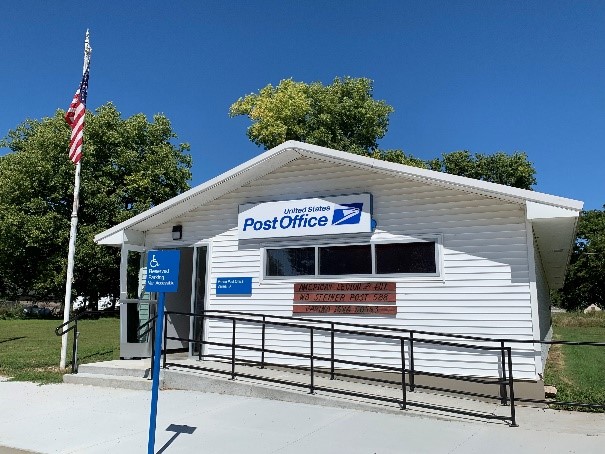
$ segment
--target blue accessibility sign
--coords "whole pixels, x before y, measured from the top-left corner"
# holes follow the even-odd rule
[[[180,250],[148,250],[147,271],[145,290],[151,292],[178,292],[178,281],[180,257]]]
[[[178,281],[180,258],[180,250],[149,250],[147,260],[147,273],[145,287],[146,291],[151,292],[158,292],[157,314],[155,320],[155,338],[154,343],[155,347],[154,352],[152,380],[152,390],[149,431],[148,444],[148,454],[155,454],[155,435],[157,419],[157,406],[159,390],[160,354],[162,350],[162,342],[164,326],[164,317],[165,293],[170,292],[177,292],[178,288]]]

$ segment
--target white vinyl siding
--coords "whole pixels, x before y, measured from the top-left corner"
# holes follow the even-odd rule
[[[440,259],[441,275],[437,278],[382,276],[355,278],[344,276],[327,279],[317,275],[312,281],[397,281],[397,316],[331,317],[335,321],[379,324],[410,329],[480,336],[525,339],[532,339],[532,326],[525,217],[523,205],[440,187],[376,172],[362,171],[350,166],[329,164],[315,159],[302,158],[147,233],[147,246],[176,246],[170,238],[172,224],[183,224],[183,239],[178,244],[190,245],[200,241],[212,241],[212,250],[209,265],[208,309],[245,311],[281,315],[292,315],[293,285],[299,278],[262,280],[262,244],[255,240],[237,241],[237,208],[240,204],[367,192],[373,195],[373,217],[377,222],[376,230],[370,239],[374,241],[421,238],[439,235],[442,240]],[[441,373],[498,376],[498,355],[461,349],[456,351],[415,344],[415,365],[417,369]],[[371,360],[399,366],[399,345],[370,339],[337,341],[336,354],[352,360]],[[304,332],[271,328],[267,330],[267,347],[309,353],[309,334]],[[216,277],[252,276],[253,288],[251,297],[216,297]],[[536,379],[536,368],[532,346],[515,347],[513,362],[515,378]],[[237,326],[237,343],[260,345],[260,329],[256,326]],[[231,327],[219,322],[209,322],[208,340],[231,342]],[[329,354],[329,336],[318,332],[315,337],[316,355]],[[358,235],[347,236],[329,237],[330,244],[354,242]],[[301,362],[281,357],[280,361]]]

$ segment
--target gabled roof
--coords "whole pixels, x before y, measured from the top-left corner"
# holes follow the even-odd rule
[[[531,202],[571,211],[567,216],[573,215],[582,209],[583,203],[579,201],[503,185],[385,161],[295,141],[288,141],[216,177],[96,235],[94,241],[100,244],[116,244],[112,242],[103,241],[126,229],[143,232],[147,231],[232,191],[281,167],[301,157],[307,157],[337,164],[343,164],[372,171],[391,174],[448,188],[456,189],[519,203]]]
[[[434,171],[388,162],[350,153],[295,141],[288,141],[216,177],[96,235],[94,241],[101,244],[116,244],[105,240],[126,229],[144,232],[151,229],[230,192],[283,166],[301,157],[306,157],[365,169],[376,172],[391,174],[448,188],[456,189],[519,203],[531,202],[570,211],[572,216],[582,209],[583,203],[579,201],[546,194]]]

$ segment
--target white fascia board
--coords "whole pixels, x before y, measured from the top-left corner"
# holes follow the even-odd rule
[[[548,205],[541,204],[527,200],[527,217],[529,220],[540,219],[569,218],[578,217],[580,209],[570,209]]]
[[[127,243],[133,245],[138,245],[143,246],[145,239],[145,233],[140,231],[126,229],[124,230],[120,230],[103,238],[102,240],[98,241],[98,244],[105,245],[116,246],[120,246]]]
[[[97,241],[98,234],[95,238],[96,243],[101,245],[120,246],[123,244],[123,231],[119,230],[115,232],[101,238]]]
[[[297,147],[301,155],[311,157],[320,155],[325,160],[362,167],[371,168],[376,171],[384,171],[393,173],[413,179],[451,188],[459,189],[494,197],[521,202],[530,201],[564,208],[572,210],[582,210],[583,202],[576,200],[551,195],[534,191],[516,188],[504,185],[415,167],[381,160],[318,146],[291,141],[291,146]]]

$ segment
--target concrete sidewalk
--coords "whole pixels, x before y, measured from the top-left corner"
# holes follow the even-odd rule
[[[466,421],[460,417],[448,420],[421,417],[402,410],[399,415],[244,397],[188,391],[166,390],[160,392],[156,438],[156,453],[342,453],[486,453],[490,454],[535,452],[562,453],[600,453],[605,445],[605,414],[576,413],[520,407],[518,413],[519,428],[511,428],[501,422]],[[104,388],[72,384],[40,385],[16,382],[0,382],[0,453],[12,453],[11,448],[43,453],[145,453],[147,449],[150,397],[150,391]]]

